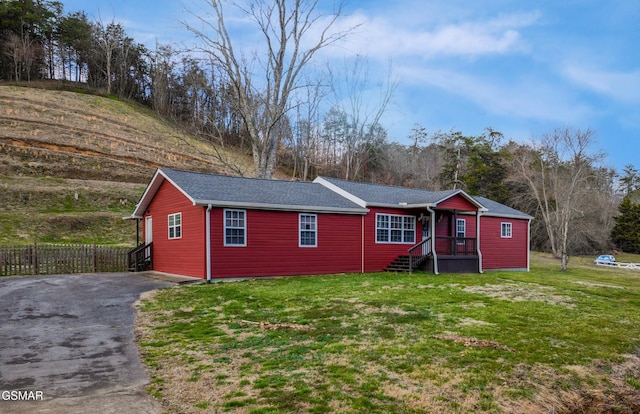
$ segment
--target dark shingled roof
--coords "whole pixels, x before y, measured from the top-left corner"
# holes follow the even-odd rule
[[[304,210],[335,211],[366,213],[365,209],[319,184],[308,182],[302,182],[248,178],[190,172],[167,169],[161,169],[160,172],[176,185],[196,203],[203,205],[209,204],[222,205],[270,208],[279,208],[291,210],[300,209]]]
[[[511,216],[519,218],[528,219],[532,219],[533,217],[522,212],[492,200],[488,199],[484,197],[477,196],[473,196],[474,199],[481,204],[488,210],[485,214],[489,215],[506,216]]]
[[[435,203],[452,195],[459,190],[436,191],[438,192],[396,186],[372,184],[349,181],[334,178],[324,177],[320,177],[323,179],[370,204],[383,205],[399,205],[399,203],[416,204],[420,204]]]
[[[462,191],[458,190],[432,191],[404,187],[364,183],[349,181],[334,178],[324,177],[320,177],[324,180],[332,184],[364,201],[369,205],[374,206],[397,206],[401,203],[414,204],[433,204],[446,199],[455,194]],[[489,215],[506,216],[521,218],[531,218],[531,216],[497,202],[490,200],[486,198],[466,195],[488,210],[483,214]]]

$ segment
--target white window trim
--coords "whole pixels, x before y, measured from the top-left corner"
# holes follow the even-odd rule
[[[513,233],[513,229],[512,222],[501,222],[501,238],[512,238]],[[505,233],[503,230],[506,228],[508,228],[508,235],[505,235]]]
[[[167,236],[169,240],[177,240],[182,238],[182,213],[180,212],[176,212],[178,213],[173,213],[168,215],[167,223],[168,225],[168,229]],[[175,235],[176,233],[175,229],[177,228],[181,229],[180,230],[180,236],[176,237]],[[179,217],[180,219],[180,224],[178,225],[175,224],[175,217]],[[173,227],[174,231],[174,235],[175,236],[171,237],[171,230]],[[171,223],[171,218],[174,217],[174,225],[172,226]]]
[[[375,233],[374,235],[376,244],[410,244],[412,245],[416,243],[416,217],[411,215],[403,215],[383,213],[376,213],[375,220]],[[389,226],[391,223],[390,217],[402,217],[401,237],[403,241],[399,242],[391,241],[391,227],[385,228],[383,229],[389,231],[389,241],[379,241],[378,238],[378,216],[389,216]],[[409,218],[412,220],[413,224],[413,241],[407,242],[404,241],[405,237],[404,236],[405,231],[404,224],[404,218]]]
[[[306,248],[316,248],[318,245],[318,223],[317,214],[299,213],[298,229],[299,241],[299,247]],[[315,243],[312,245],[302,245],[302,231],[310,232],[314,232],[314,237]],[[312,230],[302,228],[302,216],[307,217],[314,217],[314,222],[315,228]]]
[[[246,210],[240,209],[223,209],[223,245],[226,247],[247,247],[247,214]],[[242,212],[244,217],[243,222],[244,220],[244,227],[235,227],[227,226],[226,222],[226,218],[227,212]],[[227,243],[227,229],[242,229],[244,233],[244,244]]]

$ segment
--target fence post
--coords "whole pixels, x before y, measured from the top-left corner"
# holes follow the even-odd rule
[[[97,273],[98,269],[98,264],[97,249],[97,245],[94,241],[93,248],[93,272],[96,273]]]
[[[39,275],[39,264],[38,255],[37,240],[34,240],[33,259],[33,263],[34,275]]]

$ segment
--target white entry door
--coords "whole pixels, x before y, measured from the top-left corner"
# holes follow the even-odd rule
[[[145,244],[150,244],[153,240],[152,220],[152,216],[147,216],[145,219]]]
[[[431,221],[426,219],[423,223],[422,228],[422,241],[426,240],[431,237]],[[422,245],[422,254],[425,255],[429,254],[431,251],[431,243],[426,243]]]

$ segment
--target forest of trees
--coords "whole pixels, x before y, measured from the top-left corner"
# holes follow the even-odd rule
[[[273,162],[278,171],[298,180],[311,180],[319,175],[434,190],[461,189],[473,195],[481,195],[521,210],[535,217],[532,223],[532,248],[552,252],[565,263],[569,256],[610,251],[616,247],[639,249],[638,241],[626,241],[620,238],[627,234],[639,234],[638,228],[619,230],[628,222],[620,217],[633,210],[640,179],[636,169],[629,165],[620,174],[602,164],[603,157],[595,148],[595,132],[587,129],[569,128],[552,131],[526,144],[514,141],[489,126],[482,135],[470,136],[461,131],[430,131],[416,123],[408,137],[390,137],[381,119],[394,89],[392,78],[382,87],[376,105],[367,106],[362,92],[367,81],[367,60],[358,57],[348,70],[334,71],[351,76],[342,80],[329,69],[321,75],[300,72],[294,93],[277,101],[269,94],[251,88],[240,67],[236,68],[238,76],[227,66],[235,58],[230,44],[195,33],[213,46],[204,53],[178,51],[174,44],[158,44],[151,50],[128,35],[120,23],[89,20],[83,11],[66,13],[60,2],[45,0],[0,0],[0,81],[14,83],[39,81],[83,83],[100,93],[143,104],[195,135],[220,146],[233,147],[257,159],[257,151],[268,150],[266,163]],[[256,143],[261,122],[270,140],[262,150]],[[221,12],[218,21],[210,25],[223,40],[226,33]],[[347,32],[318,40],[317,47],[323,47]],[[254,104],[252,116],[246,115],[248,102]],[[255,13],[255,21],[264,24],[263,15]],[[275,67],[288,62],[270,61]],[[613,239],[611,233],[617,222],[617,230]],[[256,2],[263,7],[270,2]]]

